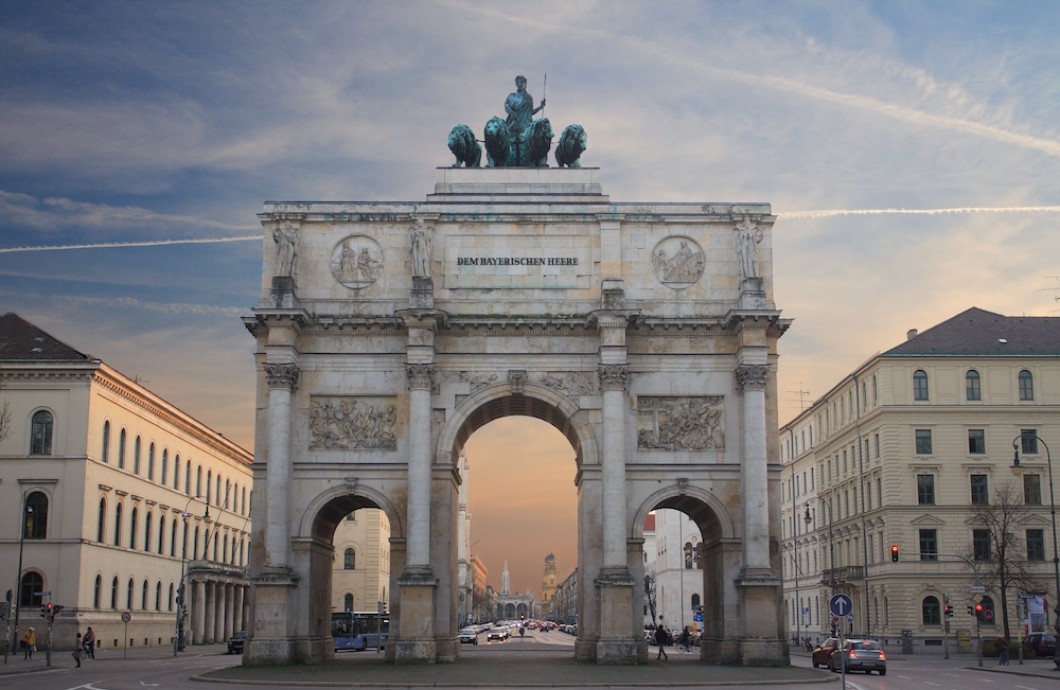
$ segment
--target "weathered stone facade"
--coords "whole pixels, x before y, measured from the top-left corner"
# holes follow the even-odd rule
[[[247,663],[310,662],[331,657],[328,617],[333,528],[350,510],[368,505],[385,511],[391,525],[391,635],[386,654],[395,661],[453,662],[458,656],[458,462],[464,443],[477,428],[504,415],[529,415],[548,421],[569,438],[579,470],[578,658],[603,663],[634,663],[647,659],[641,629],[643,527],[647,513],[659,506],[680,509],[696,520],[705,541],[703,659],[745,663],[787,663],[779,604],[776,343],[788,325],[773,303],[771,232],[774,220],[768,203],[613,203],[601,192],[597,169],[445,169],[425,202],[269,202],[261,215],[266,245],[261,302],[245,323],[258,340],[257,423],[251,617]]]

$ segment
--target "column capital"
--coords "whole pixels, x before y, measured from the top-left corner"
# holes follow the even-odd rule
[[[602,390],[606,391],[611,390],[625,391],[628,383],[629,373],[629,367],[625,365],[601,364],[598,367],[598,373]]]
[[[406,365],[407,386],[409,390],[431,390],[433,386],[433,380],[435,369],[434,364],[410,364]]]
[[[264,367],[268,389],[275,389],[279,388],[294,389],[297,385],[299,379],[300,371],[299,367],[293,363],[266,363]]]
[[[766,385],[769,372],[769,367],[766,365],[741,365],[735,368],[735,374],[738,386],[744,390],[764,390]]]

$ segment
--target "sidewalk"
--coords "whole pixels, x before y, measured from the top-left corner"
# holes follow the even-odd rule
[[[16,655],[8,655],[6,666],[0,655],[0,676],[53,669],[73,667],[75,663],[71,655],[73,650],[67,649],[63,651],[53,650],[51,667],[47,666],[47,652],[39,646],[31,660],[24,659],[21,651]],[[152,646],[150,647],[131,647],[126,650],[121,648],[113,649],[97,649],[95,659],[83,659],[82,664],[86,667],[96,663],[133,662],[154,659],[173,658],[173,646]],[[179,656],[225,655],[227,648],[226,643],[211,645],[189,646]]]

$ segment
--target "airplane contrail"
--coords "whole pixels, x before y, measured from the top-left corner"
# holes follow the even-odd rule
[[[134,242],[123,242],[59,245],[48,245],[9,247],[0,248],[0,253],[30,252],[37,251],[60,251],[73,250],[163,246],[193,244],[207,244],[249,241],[263,241],[263,235],[210,238],[174,239],[164,240],[149,240]]]

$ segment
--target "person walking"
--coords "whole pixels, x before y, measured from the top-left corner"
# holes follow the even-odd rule
[[[998,656],[998,665],[1008,665],[1008,660],[1007,656],[1008,650],[1008,643],[1003,636],[998,636],[994,644],[996,652]]]
[[[24,659],[31,660],[33,652],[36,651],[35,646],[36,639],[35,628],[30,627],[23,637],[24,651]]]
[[[655,639],[658,649],[657,659],[668,659],[668,656],[665,650],[665,646],[669,641],[669,634],[665,629],[662,623],[659,623],[655,631]]]
[[[91,626],[89,626],[83,638],[83,649],[88,658],[94,659],[95,640],[96,640],[95,634]]]
[[[76,635],[75,647],[72,656],[76,663],[77,668],[81,668],[81,661],[83,650],[83,639],[82,635],[79,631]]]
[[[680,641],[684,649],[684,652],[690,652],[690,646],[691,634],[688,626],[685,626],[680,636]]]

